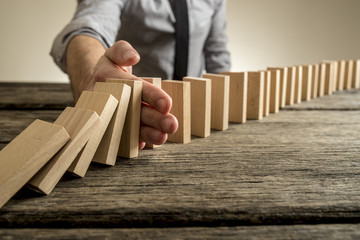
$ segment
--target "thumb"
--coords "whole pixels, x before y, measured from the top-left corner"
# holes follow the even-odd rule
[[[122,40],[116,42],[109,48],[105,51],[105,56],[110,59],[113,63],[121,67],[123,66],[127,67],[132,66],[136,64],[140,61],[140,56],[138,53],[128,42]]]

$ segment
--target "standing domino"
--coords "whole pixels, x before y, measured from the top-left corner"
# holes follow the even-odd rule
[[[311,65],[304,65],[303,67],[303,71],[302,88],[302,96],[301,100],[304,101],[308,101],[311,99],[311,95],[312,77],[313,79],[312,75],[313,71],[312,70],[313,66]]]
[[[211,79],[211,104],[212,102],[211,109],[211,128],[216,130],[220,130],[220,131],[228,129],[229,115],[229,76],[225,75],[215,74],[203,74],[203,78]]]
[[[190,82],[177,81],[171,80],[166,80],[162,82],[162,88],[165,92],[169,94],[173,101],[172,107],[170,111],[178,120],[178,129],[175,133],[168,136],[168,141],[178,143],[189,143],[191,140],[191,106],[190,101],[191,95]]]
[[[271,75],[270,88],[270,113],[277,113],[279,110],[279,102],[280,80],[280,70],[269,70]]]
[[[204,138],[210,135],[211,131],[211,88],[211,80],[209,79],[202,78],[184,77],[183,80],[185,82],[190,82],[191,86],[191,134],[195,136],[202,137]]]
[[[285,106],[286,104],[286,95],[287,84],[288,68],[286,67],[278,67],[272,68],[274,67],[269,67],[268,70],[280,70],[280,80],[279,97],[279,107],[281,108]]]
[[[295,87],[297,70],[296,66],[291,66],[293,67],[288,67],[287,85],[286,100],[286,105],[293,105],[294,103],[295,91]]]
[[[157,78],[145,77],[141,77],[141,79],[145,80],[145,81],[150,83],[159,88],[161,88],[161,78]],[[151,144],[153,143],[146,143],[145,147],[153,149],[156,148],[160,147],[162,145]]]
[[[247,104],[247,119],[250,120],[261,120],[263,117],[263,109],[264,87],[264,80],[265,76],[264,72],[248,72],[248,83]]]
[[[228,75],[230,77],[229,90],[229,122],[240,123],[246,123],[247,101],[247,95],[248,79],[247,72],[224,72],[220,74]]]

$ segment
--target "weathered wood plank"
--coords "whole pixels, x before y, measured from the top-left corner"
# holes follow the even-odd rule
[[[2,82],[0,85],[0,109],[63,109],[68,106],[73,106],[74,104],[73,98],[70,86],[69,84],[40,83],[12,83]]]
[[[120,159],[112,169],[93,164],[85,179],[63,179],[50,197],[32,197],[28,192],[24,191],[8,202],[0,212],[0,227],[7,227],[139,227],[206,226],[257,224],[326,223],[358,222],[360,218],[360,186],[357,179],[360,173],[359,154],[360,111],[282,111],[260,121],[253,121],[241,125],[231,124],[229,130],[224,132],[214,132],[206,139],[195,138],[188,145],[166,144],[161,148],[142,152],[137,160]]]
[[[210,228],[206,227],[186,228],[148,228],[136,229],[132,228],[118,229],[0,229],[0,236],[7,240],[28,238],[30,235],[37,239],[90,239],[94,240],[101,239],[155,239],[159,240],[166,239],[225,239],[266,239],[268,240],[275,239],[339,239],[343,240],[350,239],[360,239],[360,224],[325,224],[323,225],[296,225],[274,226],[250,226],[228,227],[220,227]]]
[[[23,130],[32,122],[36,119],[40,119],[49,122],[54,122],[61,112],[60,110],[51,110],[43,111],[39,110],[31,111],[26,111],[4,110],[0,110],[0,143],[8,143]]]
[[[324,96],[307,102],[303,102],[300,104],[289,106],[287,106],[281,110],[343,110],[341,111],[350,110],[360,110],[360,89],[353,89],[351,90],[347,90],[336,92],[330,96]]]
[[[358,160],[360,138],[358,133],[360,129],[360,90],[350,90],[285,108],[290,111],[282,111],[261,121],[254,121],[241,125],[232,124],[227,132],[215,132],[207,139],[194,138],[189,145],[166,144],[162,149],[142,151],[138,160],[119,159],[115,167],[107,168],[93,164],[86,179],[64,178],[50,197],[40,197],[25,188],[0,211],[0,227],[67,227],[71,226],[84,227],[99,227],[212,226],[250,224],[333,223],[360,222],[360,189],[358,182],[360,167]],[[11,140],[36,118],[51,121],[56,119],[61,111],[10,111],[0,110],[0,149]]]

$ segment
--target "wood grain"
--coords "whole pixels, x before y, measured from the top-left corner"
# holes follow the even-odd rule
[[[176,143],[189,143],[191,140],[191,86],[190,82],[177,81],[173,80],[166,80],[162,82],[162,88],[173,100],[172,107],[170,113],[176,117],[178,121],[178,128],[176,132],[168,135],[168,141]]]
[[[324,94],[327,95],[331,95],[333,92],[334,84],[334,80],[335,66],[334,62],[330,61],[326,61],[328,62],[324,62],[325,66],[325,77]],[[351,85],[351,77],[350,79],[350,87]]]
[[[0,152],[0,208],[27,182],[69,141],[70,137],[66,130],[61,126],[53,124],[40,120],[36,120],[18,135],[5,147]]]
[[[265,72],[248,72],[248,82],[247,103],[247,119],[250,120],[260,120],[263,118],[264,88]]]
[[[338,67],[337,78],[338,82],[337,80],[337,85],[336,90],[338,90],[342,91],[344,88],[345,71],[345,67],[346,63],[344,60],[340,60],[339,62],[338,60]]]
[[[75,106],[76,107],[94,111],[99,115],[100,121],[98,127],[94,128],[93,133],[91,137],[83,149],[72,163],[67,171],[79,177],[84,177],[91,162],[94,156],[104,134],[108,126],[118,104],[118,100],[110,94],[106,93],[93,92],[87,91],[83,91],[80,96]]]
[[[269,115],[270,113],[270,93],[271,75],[271,71],[264,71],[264,88],[263,105],[263,117],[265,117]]]
[[[45,194],[50,194],[77,156],[83,148],[100,123],[99,116],[93,111],[71,107],[67,107],[60,115],[55,122],[55,124],[64,127],[67,132],[70,136],[70,141],[52,158],[36,174],[28,183],[29,186]]]
[[[319,73],[318,90],[318,97],[323,97],[325,93],[325,81],[326,71],[326,67],[325,63],[320,63],[319,66]]]
[[[31,236],[47,237],[56,239],[89,237],[102,239],[113,236],[121,238],[123,234],[130,237],[168,239],[180,236],[195,238],[197,233],[201,236],[217,239],[244,237],[265,239],[318,238],[358,239],[359,224],[360,218],[359,157],[360,105],[360,90],[349,90],[291,106],[260,121],[250,121],[245,124],[230,124],[229,130],[224,132],[213,131],[211,136],[205,139],[195,138],[187,146],[168,143],[161,148],[142,152],[137,160],[124,159],[110,169],[93,163],[85,179],[74,179],[68,176],[62,179],[50,197],[40,197],[23,189],[0,210],[0,235],[10,239]],[[0,110],[0,149],[36,118],[55,120],[61,111],[30,111]],[[59,229],[69,227],[106,227],[106,229]],[[16,229],[15,227],[37,227],[42,229]],[[52,226],[57,229],[43,229]],[[148,229],[138,227],[153,227]],[[120,227],[124,229],[110,229]]]
[[[229,118],[229,85],[230,80],[228,75],[214,74],[203,74],[203,78],[211,79],[211,128],[216,130],[223,131],[228,128]]]
[[[360,88],[360,59],[354,61],[353,71],[352,78],[352,88],[356,88],[356,89]]]
[[[142,77],[140,78],[150,83],[159,88],[161,88],[161,83],[162,79],[161,78],[147,77]],[[163,145],[158,145],[150,143],[146,143],[145,148],[149,148],[152,149],[157,148],[162,146]]]
[[[301,103],[302,90],[303,72],[303,67],[304,66],[300,65],[295,67],[297,68],[296,72],[295,84],[294,99],[294,103]]]
[[[211,239],[216,240],[221,239],[225,240],[232,239],[265,239],[269,240],[290,239],[331,239],[352,240],[360,238],[360,224],[322,224],[318,225],[289,225],[267,226],[245,226],[223,227],[191,227],[169,228],[141,228],[137,229],[133,228],[89,229],[43,229],[39,228],[35,229],[0,229],[0,234],[5,239],[10,240],[25,239],[29,236],[34,236],[38,239],[90,239],[94,240],[111,239],[154,239],[158,240],[179,239]]]
[[[348,60],[347,62],[346,60],[345,67],[345,74],[344,85],[344,89],[348,90],[351,89],[352,79],[354,65],[354,61],[352,60]]]
[[[35,120],[38,119],[49,122],[54,122],[61,112],[60,110],[45,110],[47,111],[35,110],[36,111],[30,110],[25,111],[21,110],[18,111],[14,110],[0,110],[0,128],[1,132],[0,137],[0,143],[8,143],[16,136]]]
[[[288,106],[285,107],[284,110],[312,110],[326,110],[331,111],[329,110],[344,111],[353,111],[360,110],[360,104],[359,106],[360,98],[360,91],[353,89],[334,93],[334,97],[324,96],[318,99],[312,99],[312,100],[298,105]]]
[[[150,83],[159,88],[161,88],[161,80],[162,82],[161,78],[151,77],[142,77],[140,78]]]
[[[311,93],[311,98],[317,98],[318,96],[319,76],[320,78],[320,64],[313,64],[312,82]]]
[[[280,80],[279,97],[279,107],[281,108],[285,106],[286,104],[286,94],[287,84],[288,68],[286,67],[269,67],[266,69],[271,70],[280,70]]]
[[[222,74],[230,76],[229,89],[230,87],[229,94],[229,122],[240,123],[246,123],[247,103],[247,93],[248,83],[247,72],[224,72],[220,74]]]
[[[312,78],[313,69],[312,71],[313,65],[303,65],[303,69],[302,88],[302,93],[301,100],[304,101],[309,101],[311,98],[311,94]]]
[[[276,113],[278,112],[280,107],[279,104],[280,96],[279,98],[280,84],[280,70],[269,70],[271,73],[270,92],[270,113]]]
[[[360,209],[358,176],[360,169],[358,162],[359,150],[358,146],[360,126],[359,119],[360,111],[331,110],[311,111],[282,111],[260,121],[253,121],[241,125],[231,124],[229,131],[215,132],[206,139],[194,139],[188,145],[166,144],[161,148],[150,151],[142,151],[138,161],[126,160],[120,162],[112,168],[105,168],[95,165],[90,168],[86,179],[61,181],[55,189],[52,196],[44,198],[30,198],[23,195],[11,200],[2,210],[0,217],[0,227],[13,227],[90,226],[94,227],[141,226],[196,226],[242,224],[316,223],[349,222],[358,220]],[[350,96],[342,98],[350,105],[356,105],[360,109],[359,91]],[[316,100],[324,100],[338,96],[334,95]]]
[[[339,79],[338,78],[339,66],[338,61],[337,61],[331,60],[333,61],[330,61],[332,65],[333,69],[332,76],[332,92],[336,92]]]
[[[211,132],[211,80],[203,78],[183,77],[183,81],[190,82],[191,96],[191,135],[201,137],[208,137]]]
[[[117,107],[108,125],[108,126],[92,160],[95,162],[112,166],[115,164],[120,146],[120,142],[124,126],[129,104],[131,93],[131,87],[125,84],[121,83],[115,83],[97,82],[94,87],[94,92],[99,92],[108,93],[115,97],[118,101]]]
[[[62,110],[68,106],[74,106],[73,96],[71,92],[70,84],[39,83],[19,83],[1,82],[0,101],[0,109],[41,109]]]
[[[295,86],[297,71],[297,67],[295,66],[290,66],[292,67],[288,67],[287,85],[286,92],[286,97],[285,104],[288,105],[292,105],[294,104],[295,90]]]
[[[138,152],[139,144],[140,122],[141,105],[142,93],[142,85],[143,87],[142,81],[137,80],[133,80],[119,79],[110,78],[105,81],[112,83],[124,83],[130,86],[132,90],[127,113],[124,126],[124,130],[121,137],[119,150],[118,152],[118,156],[126,158],[134,158],[138,157],[139,151]]]

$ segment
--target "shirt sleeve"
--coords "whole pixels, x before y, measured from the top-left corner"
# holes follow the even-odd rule
[[[87,35],[98,39],[104,46],[106,48],[110,47],[115,41],[121,24],[120,19],[121,10],[124,6],[127,0],[78,0],[77,8],[73,18],[56,37],[53,43],[50,54],[53,58],[56,64],[66,73],[66,51],[69,43],[72,38],[78,35]]]
[[[226,34],[226,0],[220,0],[215,4],[214,13],[212,20],[212,24],[210,29],[209,34],[205,43],[204,52],[205,57],[206,71],[210,73],[218,73],[230,70],[231,65],[230,58],[230,54],[228,50],[226,45],[228,41],[228,38]]]

